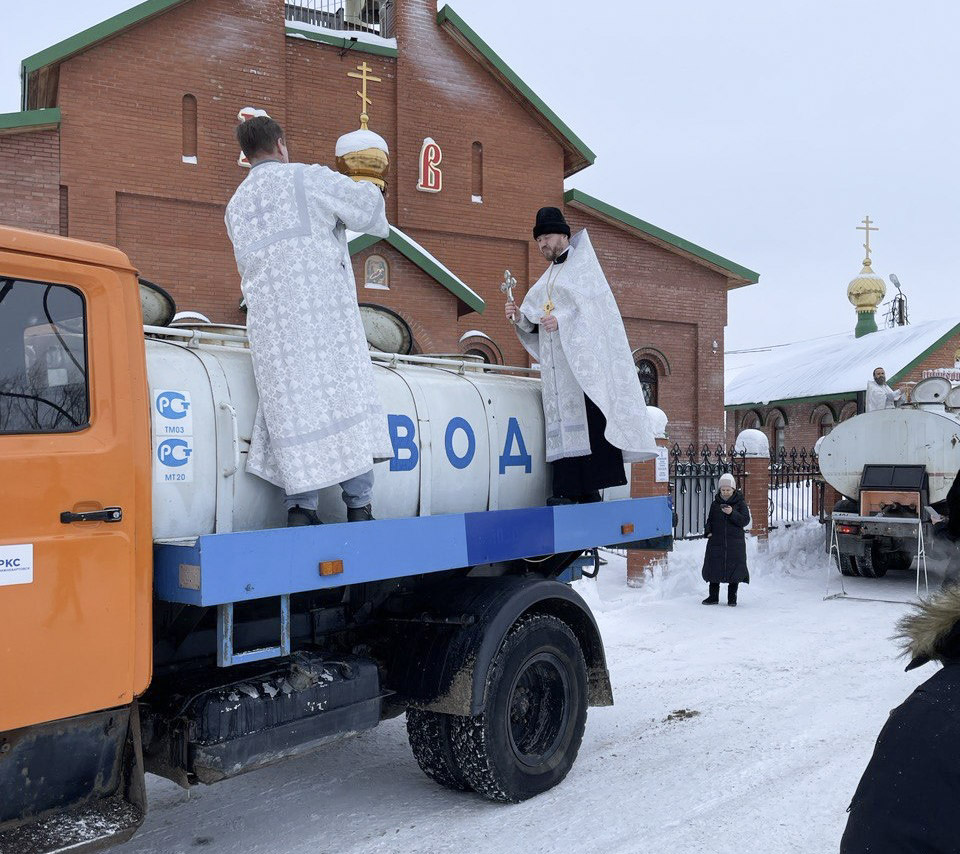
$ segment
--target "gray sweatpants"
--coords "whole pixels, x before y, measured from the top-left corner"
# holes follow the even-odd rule
[[[343,501],[348,508],[361,508],[372,503],[372,494],[374,482],[374,473],[372,467],[369,471],[340,483]],[[310,510],[317,511],[319,496],[319,490],[285,495],[285,507],[288,511],[295,506]]]

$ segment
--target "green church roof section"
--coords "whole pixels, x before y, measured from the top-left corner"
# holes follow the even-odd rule
[[[462,47],[483,65],[493,70],[497,76],[535,109],[562,143],[565,151],[565,177],[569,176],[594,163],[596,155],[559,117],[498,55],[449,5],[444,5],[437,14],[437,22],[449,32]]]
[[[97,24],[23,60],[22,67],[24,72],[29,73],[43,67],[63,60],[87,49],[95,44],[110,38],[130,27],[145,21],[187,1],[188,0],[148,0]]]
[[[348,50],[392,58],[396,58],[398,54],[397,48],[388,44],[377,43],[395,41],[389,39],[367,40],[357,37],[363,34],[341,36],[337,35],[332,31],[320,27],[312,28],[298,22],[285,24],[285,34],[289,37],[303,38],[344,50]]]
[[[482,314],[486,307],[483,299],[471,288],[426,249],[403,232],[391,225],[389,235],[385,240],[392,247],[447,289],[472,310]],[[351,257],[384,239],[373,235],[364,234],[351,239],[348,246]]]
[[[13,133],[51,129],[59,126],[61,119],[61,113],[60,108],[54,108],[33,110],[0,114],[0,135]]]
[[[726,274],[737,285],[756,284],[759,280],[758,273],[722,257],[689,241],[612,206],[576,189],[570,189],[564,193],[564,202],[573,206],[583,208],[606,219],[640,232],[652,238],[657,242],[673,248],[702,261]]]

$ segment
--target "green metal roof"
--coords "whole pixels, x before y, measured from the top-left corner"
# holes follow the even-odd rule
[[[482,314],[485,309],[485,302],[476,292],[454,274],[417,242],[392,225],[387,239],[367,234],[354,238],[348,245],[351,257],[385,239],[388,244],[446,288],[472,310]]]
[[[56,127],[61,123],[61,112],[59,108],[54,108],[33,110],[0,114],[0,134],[22,131],[37,130]]]
[[[594,163],[596,155],[559,117],[496,53],[449,5],[444,5],[437,14],[437,21],[475,58],[493,68],[503,79],[512,88],[535,109],[560,139],[565,149],[565,172],[566,177]]]
[[[697,245],[597,199],[577,189],[565,191],[564,198],[565,203],[585,208],[645,234],[660,242],[676,248],[728,273],[730,277],[744,284],[753,284],[758,282],[759,274]]]

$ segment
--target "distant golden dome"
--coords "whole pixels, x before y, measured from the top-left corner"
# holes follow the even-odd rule
[[[363,128],[340,137],[336,146],[336,164],[338,171],[358,181],[369,181],[384,190],[386,184],[386,178],[389,168],[389,152],[387,142],[377,134],[367,129]]]
[[[882,278],[872,271],[870,260],[866,259],[860,274],[850,282],[847,291],[848,298],[858,312],[875,312],[885,295],[886,287]]]

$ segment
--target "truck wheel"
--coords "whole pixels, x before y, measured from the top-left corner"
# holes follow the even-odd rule
[[[850,577],[855,577],[859,576],[854,557],[849,555],[841,555],[834,552],[834,560],[837,565],[839,570],[843,576]]]
[[[451,737],[451,722],[455,716],[409,708],[406,714],[406,723],[409,742],[413,753],[422,771],[437,783],[449,789],[465,791],[470,790],[471,786],[458,766],[453,753]]]
[[[879,572],[873,561],[874,549],[873,543],[868,543],[862,556],[851,557],[851,560],[855,562],[858,574],[863,577],[870,578],[876,578],[885,574],[886,570]]]
[[[484,708],[479,716],[453,718],[453,746],[458,765],[474,790],[493,801],[516,803],[540,794],[562,781],[575,761],[583,736],[587,710],[587,671],[579,641],[566,623],[550,615],[530,615],[518,621],[506,638],[488,670]]]

